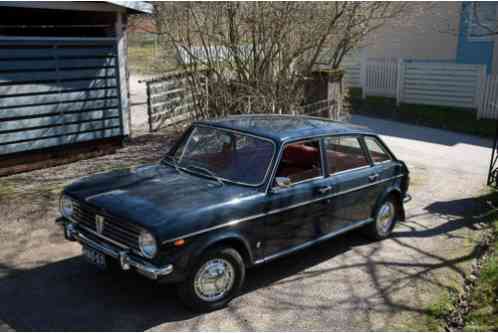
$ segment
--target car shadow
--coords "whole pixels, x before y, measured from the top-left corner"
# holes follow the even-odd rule
[[[175,286],[158,284],[134,273],[123,272],[114,274],[98,271],[81,257],[77,256],[57,262],[46,264],[34,269],[13,269],[0,265],[0,277],[2,272],[6,277],[0,279],[0,320],[16,331],[143,331],[164,323],[186,320],[199,315],[183,307],[176,295]],[[246,282],[240,298],[246,294],[273,284],[289,277],[293,280],[307,277],[298,273],[358,246],[370,242],[359,233],[350,233],[299,252],[292,256],[275,260],[271,264],[254,267],[247,271]]]
[[[498,217],[498,195],[495,193],[489,193],[476,198],[475,197],[465,198],[455,200],[434,202],[424,208],[426,214],[436,217],[444,222],[430,228],[418,224],[414,221],[420,216],[412,217],[407,215],[407,223],[402,223],[406,228],[402,231],[397,231],[393,232],[393,238],[419,238],[432,237],[440,235],[444,235],[449,238],[459,237],[452,233],[462,228],[466,228],[475,231],[489,227],[491,222]]]
[[[111,274],[99,272],[79,256],[55,262],[41,263],[38,268],[26,269],[10,267],[0,263],[0,328],[3,323],[14,330],[31,331],[142,331],[167,323],[184,321],[201,315],[184,308],[176,296],[175,286],[158,284],[134,273]],[[453,232],[464,227],[473,230],[485,228],[498,217],[498,196],[494,193],[477,198],[471,198],[442,202],[435,202],[426,207],[427,214],[443,217],[443,222],[433,227],[422,226],[416,217],[409,218],[393,234],[392,241],[431,260],[411,263],[400,261],[369,257],[377,247],[371,248],[355,266],[364,266],[369,273],[379,295],[384,298],[384,304],[394,311],[405,310],[415,312],[424,312],[422,308],[410,308],[391,299],[390,288],[399,288],[406,280],[435,284],[439,283],[426,274],[434,270],[444,268],[452,270],[461,275],[465,274],[457,264],[473,258],[478,254],[475,250],[452,259],[425,252],[413,242],[403,241],[407,238],[446,236],[454,237]],[[350,232],[297,253],[248,270],[244,290],[235,302],[243,302],[244,296],[260,289],[277,284],[289,283],[336,271],[347,269],[352,266],[348,264],[318,269],[309,269],[335,257],[352,251],[371,242],[359,232]],[[380,266],[401,270],[399,276],[387,287],[381,285],[376,272]]]

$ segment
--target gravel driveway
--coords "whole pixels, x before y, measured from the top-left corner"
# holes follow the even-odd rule
[[[207,314],[197,315],[185,310],[176,299],[174,287],[162,286],[130,273],[118,277],[97,272],[82,260],[79,245],[63,241],[61,231],[52,223],[57,214],[57,194],[62,185],[81,175],[114,166],[130,165],[154,160],[163,153],[168,145],[169,134],[142,137],[114,155],[0,179],[0,329],[59,331],[64,330],[119,331],[164,330],[380,330],[409,328],[424,312],[427,305],[443,288],[456,286],[470,267],[475,250],[475,242],[484,226],[482,214],[490,210],[483,202],[472,198],[485,195],[484,186],[490,154],[490,141],[458,134],[363,117],[353,117],[353,123],[367,125],[379,132],[398,157],[406,161],[411,171],[413,201],[406,205],[408,221],[397,227],[393,238],[380,242],[370,242],[358,233],[347,234],[300,253],[250,270],[243,294],[224,309]]]

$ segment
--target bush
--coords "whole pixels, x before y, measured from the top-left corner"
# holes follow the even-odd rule
[[[350,91],[350,102],[353,114],[359,114],[390,119],[413,124],[444,129],[459,132],[486,137],[494,137],[496,124],[493,120],[477,120],[476,109],[471,109],[441,106],[426,105],[404,104],[396,107],[396,100],[393,98],[369,96],[364,100],[362,98],[362,93],[360,88],[352,88]]]

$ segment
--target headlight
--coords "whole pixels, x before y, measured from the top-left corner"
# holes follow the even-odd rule
[[[157,251],[157,246],[155,238],[149,233],[145,231],[144,231],[140,234],[139,239],[139,247],[141,252],[145,257],[149,258],[153,258],[155,255]]]
[[[65,217],[71,217],[73,213],[73,202],[68,196],[64,195],[63,194],[60,200],[60,208],[61,214]]]

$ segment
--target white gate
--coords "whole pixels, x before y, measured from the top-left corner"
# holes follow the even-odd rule
[[[373,96],[395,97],[397,88],[397,73],[398,65],[396,62],[386,61],[373,61],[371,60],[366,63],[366,76],[364,80],[364,96],[370,95]]]
[[[498,119],[498,76],[494,75],[489,75],[482,80],[480,92],[480,98],[478,108],[478,119]]]

